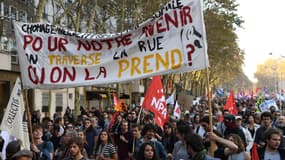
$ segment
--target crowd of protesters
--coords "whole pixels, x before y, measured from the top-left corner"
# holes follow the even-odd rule
[[[228,110],[223,109],[224,102],[220,100],[213,100],[213,128],[209,123],[210,119],[206,100],[201,100],[200,103],[193,106],[189,109],[184,110],[180,118],[170,116],[168,122],[164,124],[163,129],[155,124],[155,115],[145,110],[141,112],[140,107],[126,109],[124,112],[114,112],[110,107],[103,110],[99,108],[93,107],[89,110],[81,109],[81,115],[76,117],[68,107],[64,114],[58,112],[51,118],[46,115],[41,119],[39,114],[35,111],[32,115],[33,131],[33,138],[30,151],[26,150],[20,150],[20,141],[14,141],[9,143],[6,149],[6,159],[18,160],[18,159],[49,160],[82,160],[86,159],[105,160],[172,160],[202,160],[206,159],[213,160],[217,159],[226,160],[248,160],[252,158],[253,148],[256,148],[260,160],[281,160],[285,159],[285,150],[283,140],[283,131],[285,131],[285,118],[280,111],[272,107],[270,111],[262,112],[257,112],[257,108],[254,100],[240,101],[235,102],[237,105],[238,115],[231,115]],[[169,115],[173,115],[173,106],[168,106],[169,111]],[[220,121],[220,117],[224,117]]]

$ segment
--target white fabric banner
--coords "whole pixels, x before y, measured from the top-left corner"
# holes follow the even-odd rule
[[[172,96],[169,96],[166,100],[166,104],[170,104],[174,105],[175,98],[174,95],[175,97],[174,92],[170,95]]]
[[[176,100],[174,111],[173,113],[176,118],[179,119],[180,119],[181,115],[181,110],[179,105],[177,101]]]
[[[200,70],[209,66],[208,62],[206,38],[201,0],[172,0],[155,14],[152,18],[141,24],[135,29],[131,31],[115,34],[104,34],[100,35],[91,33],[80,33],[67,30],[50,24],[34,23],[14,23],[17,43],[17,50],[19,55],[21,74],[24,88],[63,88],[120,82],[166,74]]]
[[[24,110],[24,107],[23,96],[21,88],[21,82],[19,78],[17,78],[16,82],[11,95],[4,115],[2,121],[0,128],[1,130],[6,131],[10,134],[9,135],[13,136],[22,141],[23,147],[25,149],[30,149],[30,145],[27,122],[23,121],[25,108]]]

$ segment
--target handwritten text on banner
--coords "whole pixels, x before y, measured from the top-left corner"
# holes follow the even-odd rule
[[[24,88],[61,88],[121,82],[158,75],[183,72],[203,69],[208,66],[206,39],[202,12],[201,1],[197,0],[173,0],[159,11],[150,19],[140,25],[134,30],[118,34],[106,34],[98,35],[90,33],[81,33],[70,31],[64,29],[50,24],[34,23],[14,23],[17,42],[17,46],[20,62],[20,66]]]

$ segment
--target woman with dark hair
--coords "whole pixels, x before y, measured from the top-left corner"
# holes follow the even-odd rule
[[[143,143],[140,147],[137,158],[136,160],[159,160],[158,155],[156,153],[155,148],[153,144],[154,143],[148,142],[144,143]]]
[[[227,139],[233,142],[238,146],[238,149],[234,152],[233,152],[228,155],[225,156],[228,156],[228,160],[241,160],[241,159],[245,160],[249,160],[251,159],[250,156],[249,152],[247,152],[245,151],[245,147],[241,138],[236,134],[229,134],[227,137]],[[229,147],[228,149],[230,150]],[[227,149],[226,147],[225,149]]]
[[[110,136],[109,136],[107,131],[103,129],[99,135],[98,142],[95,151],[95,159],[98,160],[117,160],[118,158],[117,152],[115,147],[112,142]]]
[[[174,146],[174,145],[177,140],[175,133],[174,134],[173,129],[170,123],[168,123],[168,122],[164,124],[164,134],[162,138],[162,143],[164,146],[166,150],[167,154],[170,154],[168,153],[172,154]]]

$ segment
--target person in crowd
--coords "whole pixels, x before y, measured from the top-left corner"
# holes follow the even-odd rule
[[[264,136],[264,137],[266,144],[258,149],[257,152],[258,150],[259,159],[262,160],[284,160],[285,158],[285,152],[284,148],[280,147],[281,141],[283,135],[280,130],[279,130],[275,128],[269,128],[265,131]]]
[[[183,115],[183,119],[187,124],[187,125],[191,126],[192,124],[190,116],[190,112],[187,110],[186,110]]]
[[[193,124],[192,122],[193,126],[193,132],[201,136],[202,138],[205,133],[205,130],[204,129],[200,124],[200,115],[199,114],[195,114],[193,118]]]
[[[92,126],[91,121],[89,118],[85,118],[84,123],[84,131],[86,136],[87,146],[88,146],[86,152],[87,150],[88,158],[94,158],[94,156],[93,152],[96,145],[96,144],[98,137],[98,131]]]
[[[185,137],[187,151],[189,155],[190,158],[191,156],[190,160],[205,160],[207,155],[207,152],[204,146],[203,141],[200,135],[199,135],[195,133]]]
[[[224,135],[224,133],[226,129],[225,120],[224,118],[224,120],[218,123],[217,127],[217,131],[222,134],[223,137]],[[224,109],[222,113],[223,117],[224,117],[229,114],[229,111],[226,109]]]
[[[274,108],[273,106],[274,110],[272,114],[273,118],[272,126],[275,126],[275,124],[278,119],[281,115],[281,112],[279,110],[275,110],[275,106]]]
[[[130,129],[132,125],[137,123],[138,120],[137,113],[134,108],[131,112],[131,118],[129,122],[129,127]]]
[[[236,134],[240,136],[243,141],[245,146],[247,145],[246,140],[245,134],[244,133],[242,129],[238,126],[237,127],[235,116],[231,114],[228,114],[224,116],[224,121],[226,128],[226,130],[224,132],[224,137],[228,136],[230,134]]]
[[[90,118],[93,128],[95,128],[98,132],[99,133],[100,133],[102,129],[98,124],[98,117],[94,116]]]
[[[39,159],[48,160],[53,160],[54,152],[54,150],[53,143],[49,141],[45,141],[42,139],[43,133],[43,128],[39,125],[40,126],[35,126],[33,129],[33,140],[34,144],[32,144],[31,149],[31,150],[37,154],[37,157],[39,157]]]
[[[46,127],[44,127],[44,131],[43,140],[48,141],[50,140],[52,136],[53,126],[53,122],[54,121],[50,120],[46,123]]]
[[[39,125],[40,123],[40,119],[39,112],[35,110],[35,111],[32,112],[31,117],[32,125],[34,126],[35,125]]]
[[[64,119],[63,117],[57,117],[56,121],[55,119],[55,124],[58,124],[60,127],[60,135],[62,136],[65,130],[65,126]]]
[[[173,129],[170,123],[168,123],[168,122],[164,124],[164,134],[162,140],[162,144],[163,144],[165,148],[167,153],[170,154],[172,154],[174,146],[175,142],[176,144],[177,139],[175,133],[174,134]]]
[[[69,106],[68,105],[64,114],[64,118],[65,116],[69,122],[72,123],[73,123],[74,119],[73,113]]]
[[[60,141],[61,137],[60,132],[60,126],[57,124],[56,123],[53,127],[52,134],[52,138],[51,136],[50,140],[53,144],[54,148],[54,150],[57,150],[60,146]]]
[[[261,117],[261,113],[255,113],[254,118],[255,123],[259,125],[261,125],[261,120],[262,122]]]
[[[141,129],[140,125],[136,124],[133,124],[131,130],[132,134],[131,139],[128,144],[128,147],[129,151],[128,149],[129,157],[132,157],[130,158],[135,159],[135,157],[136,157],[142,142],[141,139],[142,138],[141,133]]]
[[[160,160],[157,154],[156,149],[153,144],[153,143],[148,142],[143,144],[142,145],[139,150],[138,155],[136,160]]]
[[[256,133],[257,129],[261,126],[257,124],[256,124],[254,120],[254,116],[255,115],[251,114],[249,115],[248,115],[247,119],[247,123],[246,128],[250,133],[251,136],[254,141]]]
[[[217,135],[219,132],[214,131],[217,133],[212,132],[208,132],[205,137],[204,142],[204,144],[208,152],[208,157],[211,158],[218,158],[222,160],[227,160],[228,156],[229,155],[234,153],[238,150],[238,146],[233,142],[229,140],[223,138]],[[210,146],[210,141],[212,141],[213,146],[211,149]]]
[[[163,135],[163,132],[161,128],[156,124],[154,120],[154,116],[150,114],[146,114],[148,115],[145,115],[144,119],[144,123],[145,125],[150,124],[154,125],[155,127],[156,132],[155,137],[156,139],[161,140]],[[143,137],[145,135],[145,131],[143,130],[142,129],[142,133]]]
[[[20,140],[15,140],[17,141],[13,141],[9,142],[6,148],[6,160],[11,160],[13,155],[19,151],[21,150],[21,144]]]
[[[63,136],[61,137],[60,142],[60,147],[56,150],[54,154],[55,154],[55,158],[56,160],[60,160],[65,158],[69,158],[70,156],[70,152],[68,146],[68,144],[70,140],[72,137],[76,137],[77,136],[77,132],[74,130],[66,130]]]
[[[151,123],[147,124],[146,124],[143,129],[145,133],[145,134],[141,140],[141,144],[148,142],[150,142],[154,144],[156,152],[157,152],[157,154],[161,160],[165,160],[167,158],[167,154],[165,149],[161,142],[157,140],[155,136],[156,134],[156,127]]]
[[[119,114],[118,114],[115,121],[114,125],[112,127],[111,131],[114,136],[117,136],[115,135],[119,134],[119,132],[121,128],[122,120],[123,122],[123,117]]]
[[[80,130],[77,131],[78,137],[81,137],[83,145],[84,149],[83,147],[82,154],[85,156],[83,157],[88,157],[88,155],[86,151],[88,146],[87,144],[86,137],[84,131]]]
[[[241,138],[236,134],[231,134],[227,136],[227,139],[235,143],[238,147],[238,149],[234,152],[232,152],[232,153],[228,155],[228,160],[248,160],[252,159],[250,157],[250,151],[245,151],[245,147]]]
[[[275,127],[281,130],[284,135],[285,133],[285,116],[279,116],[276,121],[275,123]]]
[[[128,145],[131,135],[131,134],[128,129],[128,121],[124,120],[123,120],[120,133],[115,136],[115,143],[117,147],[118,151],[118,156],[120,160],[130,160],[130,158],[128,152],[129,148],[128,150],[129,145]]]
[[[104,130],[108,130],[109,128],[110,123],[110,119],[109,115],[107,111],[104,111],[103,113],[104,127],[103,128]]]
[[[116,160],[118,159],[118,155],[116,149],[116,148],[111,141],[111,137],[108,134],[107,130],[102,130],[100,134],[99,135],[98,142],[95,151],[95,159],[98,160]]]
[[[188,154],[186,146],[185,137],[189,136],[189,134],[192,134],[190,126],[186,122],[182,121],[178,123],[176,137],[177,135],[178,140],[174,145],[174,146],[173,150],[172,155],[168,155],[168,156],[173,158],[173,160],[187,159],[188,158]],[[185,123],[182,123],[183,122]]]
[[[262,147],[265,146],[264,133],[266,130],[272,127],[272,117],[271,113],[266,111],[261,114],[262,125],[257,129],[256,134],[254,141],[257,145],[258,147]]]
[[[242,126],[242,120],[243,120],[242,116],[238,115],[234,118],[236,118],[236,124],[243,132],[245,136],[246,140],[246,144],[245,149],[248,151],[250,151],[253,145],[253,141],[254,139],[252,137],[250,132],[248,131],[250,130],[248,130]]]
[[[77,136],[75,137],[73,137],[70,139],[68,147],[70,152],[70,157],[63,159],[66,160],[87,160],[87,157],[84,156],[84,144],[81,137]]]
[[[31,151],[24,149],[22,150],[21,150],[14,154],[11,159],[14,160],[32,160],[33,158],[33,153]]]

